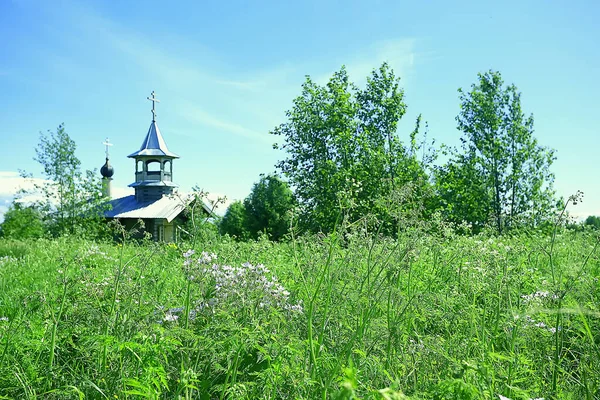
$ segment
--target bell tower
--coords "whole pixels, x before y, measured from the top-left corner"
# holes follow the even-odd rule
[[[173,170],[173,160],[180,157],[169,151],[156,122],[156,117],[155,104],[160,101],[155,97],[154,90],[147,99],[152,101],[152,112],[153,118],[148,132],[139,150],[127,156],[135,159],[135,182],[128,186],[135,188],[135,197],[137,202],[151,202],[159,199],[164,195],[172,194],[178,185],[174,184],[172,180]]]

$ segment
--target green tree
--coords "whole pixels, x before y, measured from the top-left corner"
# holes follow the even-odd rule
[[[56,235],[67,233],[85,232],[95,235],[104,232],[104,225],[99,224],[106,206],[105,198],[103,198],[101,181],[98,175],[88,170],[82,173],[80,160],[75,156],[76,144],[60,124],[55,132],[49,131],[45,134],[40,134],[40,141],[35,150],[36,154],[34,160],[39,162],[42,167],[46,182],[40,185],[36,185],[36,191],[40,192],[43,197],[42,208],[46,210],[51,232]]]
[[[421,165],[407,162],[408,153],[396,134],[398,122],[405,112],[404,93],[392,69],[385,62],[368,77],[365,89],[358,89],[350,80],[344,67],[333,75],[325,86],[318,85],[308,77],[302,86],[302,94],[294,100],[292,109],[286,112],[288,121],[275,128],[271,133],[283,138],[282,148],[288,156],[276,166],[289,181],[301,206],[301,220],[303,228],[313,231],[328,231],[333,228],[341,210],[353,221],[367,214],[377,215],[383,220],[389,220],[389,213],[381,199],[388,197],[393,190],[411,180],[422,171]]]
[[[230,204],[226,212],[219,225],[219,230],[221,234],[228,234],[240,240],[244,240],[248,238],[249,234],[246,228],[246,211],[244,205],[241,201],[236,201]]]
[[[487,198],[489,191],[486,185],[486,178],[478,167],[475,157],[470,154],[456,154],[454,158],[447,162],[443,167],[436,170],[434,176],[439,201],[445,219],[456,224],[465,223],[470,224],[472,232],[477,233],[487,224],[491,213],[491,205],[489,201],[480,201]]]
[[[0,226],[0,237],[18,239],[39,238],[45,234],[45,228],[42,213],[35,205],[24,205],[18,201],[14,201],[4,215],[4,220]]]
[[[588,226],[594,229],[600,230],[600,217],[596,216],[590,216],[592,215],[588,216],[584,222],[584,226]]]
[[[271,240],[279,240],[290,231],[291,216],[290,212],[295,205],[295,201],[294,196],[288,184],[275,175],[268,175],[262,176],[259,182],[255,183],[249,196],[244,200],[245,218],[246,227],[248,231],[253,238],[257,238],[260,231],[266,233]]]
[[[533,136],[533,116],[526,117],[521,108],[521,95],[513,84],[505,87],[500,72],[489,71],[478,74],[479,82],[472,85],[470,93],[459,89],[461,103],[460,112],[456,119],[459,130],[463,132],[462,142],[463,154],[454,153],[449,163],[440,170],[436,176],[441,198],[445,199],[450,219],[459,219],[480,224],[485,220],[492,222],[496,230],[501,233],[504,229],[525,224],[534,225],[544,221],[556,204],[552,187],[554,176],[549,170],[554,158],[554,151],[541,146]]]

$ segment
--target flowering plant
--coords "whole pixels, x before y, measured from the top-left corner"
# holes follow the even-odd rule
[[[277,277],[263,264],[254,265],[248,262],[238,266],[233,266],[216,263],[217,255],[213,253],[203,252],[194,257],[196,253],[193,249],[184,252],[183,271],[188,282],[195,282],[208,286],[207,295],[202,299],[195,301],[195,308],[190,310],[190,318],[201,312],[215,312],[216,309],[221,308],[230,310],[232,307],[240,311],[244,309],[261,310],[277,309],[293,312],[303,312],[301,301],[295,304],[290,302],[290,292],[279,282]]]

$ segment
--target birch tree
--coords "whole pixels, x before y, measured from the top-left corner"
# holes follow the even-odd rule
[[[552,188],[554,176],[549,169],[555,158],[553,150],[540,146],[533,134],[533,115],[525,116],[521,106],[521,94],[514,85],[505,86],[500,73],[494,70],[478,74],[478,82],[472,85],[469,92],[459,89],[460,111],[456,119],[458,128],[463,134],[461,138],[463,153],[456,152],[447,164],[437,172],[437,181],[440,195],[447,206],[446,210],[451,219],[481,224],[486,221],[491,223],[500,234],[505,229],[526,224],[538,224],[547,217],[555,205],[554,192]]]

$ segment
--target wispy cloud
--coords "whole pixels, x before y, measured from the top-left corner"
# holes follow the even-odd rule
[[[361,85],[372,70],[386,60],[394,69],[396,74],[404,79],[410,75],[416,59],[416,39],[401,38],[377,42],[363,48],[357,48],[355,52],[335,59],[294,62],[286,60],[261,68],[243,69],[225,62],[218,52],[196,41],[190,42],[186,37],[164,37],[165,33],[161,32],[161,40],[155,40],[144,32],[134,30],[102,15],[89,6],[71,3],[69,7],[69,20],[83,35],[94,38],[102,49],[111,49],[107,54],[120,58],[140,72],[139,80],[152,81],[155,87],[161,87],[173,100],[172,106],[189,122],[216,129],[224,133],[272,144],[267,132],[283,121],[285,109],[290,108],[293,98],[299,95],[304,76],[312,72],[318,83],[326,83],[333,71],[345,64],[353,81]],[[225,114],[217,110],[228,110]],[[62,64],[68,61],[56,60]],[[164,43],[172,43],[168,48]]]
[[[164,47],[164,40],[158,43],[147,36],[132,30],[98,14],[92,9],[78,5],[74,5],[70,8],[72,24],[85,35],[92,36],[102,48],[110,48],[115,57],[120,57],[140,72],[138,80],[153,81],[153,86],[162,88],[163,93],[167,92],[172,100],[171,106],[190,122],[214,128],[224,132],[254,140],[271,143],[265,133],[274,126],[274,115],[281,115],[281,93],[291,97],[291,90],[300,88],[297,84],[291,85],[289,81],[290,65],[286,63],[260,70],[239,72],[239,67],[225,64],[217,53],[197,42],[188,43],[185,38],[174,37],[169,41],[177,44],[176,48]],[[218,116],[211,111],[216,108],[228,110],[229,117]],[[57,66],[68,64],[68,60],[56,58]],[[237,121],[231,120],[232,113]]]
[[[387,62],[392,68],[397,76],[405,80],[409,78],[412,72],[419,55],[416,50],[417,41],[413,38],[398,38],[373,43],[370,47],[362,49],[344,59],[340,60],[340,66],[336,67],[336,71],[343,63],[347,70],[351,80],[357,84],[362,85],[373,70],[379,67],[383,62]],[[323,84],[327,82],[333,73],[333,71],[320,75],[315,78],[316,82]]]
[[[231,133],[243,137],[263,141],[267,143],[271,143],[272,139],[268,137],[268,135],[257,132],[247,128],[237,123],[233,122],[224,121],[197,107],[192,105],[189,105],[179,110],[179,114],[184,118],[211,128]]]

